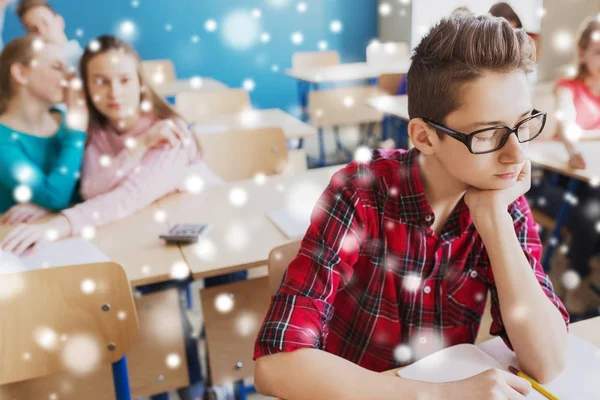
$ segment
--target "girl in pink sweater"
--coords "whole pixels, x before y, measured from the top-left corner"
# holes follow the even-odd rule
[[[81,177],[81,195],[85,201],[64,211],[45,224],[37,225],[20,224],[0,244],[0,249],[18,254],[47,240],[49,231],[55,239],[80,234],[84,228],[99,226],[128,216],[170,193],[185,189],[186,180],[200,178],[207,184],[222,182],[200,162],[200,150],[185,121],[151,89],[143,75],[139,56],[126,42],[111,36],[104,36],[91,43],[81,60],[81,75],[90,116],[90,121]]]

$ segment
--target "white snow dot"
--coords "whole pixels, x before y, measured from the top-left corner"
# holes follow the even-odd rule
[[[13,196],[16,201],[20,203],[25,203],[30,201],[32,197],[32,191],[30,187],[26,185],[19,185],[14,189],[13,194]]]
[[[190,79],[190,86],[194,89],[198,89],[202,87],[203,83],[203,82],[202,78],[198,76],[195,76]]]
[[[244,89],[250,92],[254,90],[256,86],[255,81],[251,79],[246,79],[243,81],[243,85]]]
[[[214,305],[218,312],[225,314],[231,312],[233,309],[235,304],[233,295],[228,293],[222,293],[216,297]]]
[[[269,43],[271,41],[271,37],[269,33],[262,33],[260,37],[261,42],[264,43]]]
[[[392,7],[389,3],[385,2],[384,2],[379,5],[379,14],[382,16],[388,16],[390,15],[392,11]]]
[[[404,364],[411,360],[412,355],[412,352],[410,347],[406,345],[400,345],[395,348],[393,353],[394,359],[396,362]]]
[[[299,13],[305,13],[307,9],[308,8],[306,3],[304,2],[299,2],[296,8]]]
[[[230,203],[235,206],[238,207],[245,205],[248,199],[248,195],[245,189],[237,187],[235,187],[230,190],[229,197]]]
[[[324,40],[322,40],[318,42],[318,49],[323,51],[328,49],[328,42]]]
[[[80,287],[83,293],[87,294],[91,294],[95,292],[96,288],[96,284],[93,280],[89,279],[84,279],[81,283]]]
[[[90,225],[87,225],[82,228],[82,237],[87,240],[91,240],[95,237],[96,233],[96,231],[95,227]]]
[[[176,261],[171,267],[170,274],[171,278],[178,280],[182,280],[187,278],[190,274],[190,271],[188,265],[183,261]]]
[[[203,179],[200,176],[196,175],[191,175],[186,178],[184,184],[187,191],[193,194],[196,194],[201,192],[204,187],[205,183]]]
[[[176,369],[180,367],[181,363],[181,358],[178,354],[172,353],[166,357],[166,364],[168,368],[172,369]]]
[[[294,32],[291,36],[291,42],[295,45],[299,45],[303,43],[304,39],[304,37],[302,33],[300,32]]]
[[[102,167],[107,167],[111,165],[111,158],[107,155],[103,155],[99,158],[99,162]]]
[[[212,32],[216,31],[217,27],[217,23],[214,19],[210,19],[206,21],[204,26],[206,31],[208,32]]]
[[[571,290],[575,289],[579,286],[581,282],[581,278],[580,276],[576,271],[572,270],[568,270],[563,273],[563,274],[561,278],[561,281],[563,285],[567,290]]]
[[[343,27],[342,23],[338,20],[332,20],[330,24],[330,28],[331,32],[335,33],[339,33],[342,31]]]
[[[371,160],[372,156],[372,152],[368,147],[364,146],[359,146],[355,151],[354,155],[354,159],[356,162],[363,163],[367,163]]]
[[[154,218],[156,222],[162,223],[166,221],[167,217],[167,213],[163,210],[157,210],[154,214]]]

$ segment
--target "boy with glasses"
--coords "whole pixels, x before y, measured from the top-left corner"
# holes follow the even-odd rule
[[[439,349],[461,343],[474,343],[489,290],[491,294],[492,334],[499,335],[515,352],[522,370],[542,382],[549,381],[562,371],[566,362],[568,314],[539,262],[542,250],[537,230],[524,194],[530,187],[530,162],[526,159],[527,143],[539,136],[545,124],[545,113],[532,109],[526,76],[535,62],[535,46],[523,30],[514,30],[505,19],[459,12],[437,23],[415,49],[408,75],[409,134],[415,148],[409,151],[375,151],[370,162],[353,162],[336,174],[318,202],[297,257],[289,266],[279,290],[272,302],[256,341],[255,385],[260,392],[289,400],[322,398],[341,399],[511,399],[522,398],[531,389],[527,381],[502,371],[490,370],[466,380],[440,384],[425,383],[376,373],[410,363]]]

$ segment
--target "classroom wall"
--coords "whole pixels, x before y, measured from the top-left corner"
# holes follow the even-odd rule
[[[396,1],[384,0],[379,0],[380,7],[384,4],[388,4],[392,11],[387,15],[382,15],[380,12],[379,21],[379,38],[381,42],[402,42],[410,44],[411,40],[412,10],[412,2],[409,0],[400,0]]]
[[[366,45],[377,36],[377,5],[375,0],[120,0],[50,0],[51,4],[63,15],[67,23],[67,34],[85,44],[95,36],[105,33],[118,33],[122,22],[131,20],[135,29],[130,39],[144,59],[169,58],[175,62],[178,76],[185,78],[197,75],[213,77],[233,87],[240,87],[247,78],[255,82],[255,88],[251,94],[254,105],[259,108],[279,107],[291,111],[296,111],[297,95],[295,82],[283,74],[284,69],[290,67],[292,54],[296,51],[317,51],[319,42],[326,41],[329,49],[339,50],[343,62],[364,61]],[[24,33],[11,5],[9,9],[3,34],[6,41]],[[331,21],[341,21],[343,29],[338,34],[330,30]],[[297,32],[303,34],[303,42],[298,45],[292,43],[291,36]],[[206,31],[206,21],[213,19],[216,23],[216,31]],[[260,42],[263,33],[271,35],[268,43]],[[307,9],[300,13],[297,8],[303,2]],[[252,16],[255,9],[260,10],[260,18]]]

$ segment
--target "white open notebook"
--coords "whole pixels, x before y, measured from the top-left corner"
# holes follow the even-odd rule
[[[35,269],[48,268],[71,265],[86,264],[110,261],[110,258],[103,253],[94,245],[88,241],[81,238],[71,238],[46,244],[36,251],[31,254],[19,257],[7,252],[0,252],[0,274],[5,274],[22,272]]]
[[[398,371],[398,375],[405,378],[430,382],[446,382],[460,380],[471,377],[491,368],[501,369],[507,371],[510,365],[518,367],[515,353],[509,350],[500,338],[494,338],[479,345],[463,344],[447,348],[430,355]],[[552,382],[542,385],[561,400],[600,400],[600,350],[589,343],[573,335],[569,335],[569,346],[567,368]],[[542,400],[546,398],[533,389],[526,398]]]

